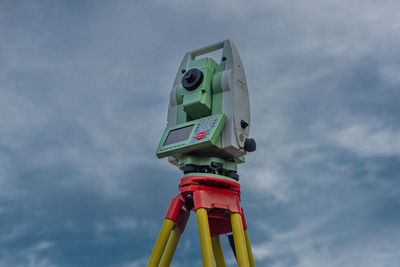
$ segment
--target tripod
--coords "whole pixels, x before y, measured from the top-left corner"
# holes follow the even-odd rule
[[[239,267],[254,267],[255,264],[247,231],[247,226],[244,215],[243,210],[240,206],[240,184],[226,176],[204,173],[188,173],[181,180],[179,185],[180,193],[172,200],[167,213],[161,230],[149,261],[147,267],[169,266],[171,262],[180,238],[183,233],[189,217],[191,209],[195,211],[197,220],[203,265],[209,267],[214,266],[214,256],[217,267],[225,267],[226,265],[219,235],[233,232],[234,246],[234,251]]]

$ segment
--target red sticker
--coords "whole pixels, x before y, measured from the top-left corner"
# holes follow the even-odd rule
[[[196,139],[199,140],[205,137],[207,134],[205,131],[203,131],[199,132],[196,136]]]

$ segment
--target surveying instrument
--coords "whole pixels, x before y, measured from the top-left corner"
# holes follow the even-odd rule
[[[183,171],[184,175],[179,184],[180,193],[172,200],[148,264],[148,267],[169,266],[192,209],[196,212],[203,266],[214,266],[214,258],[217,267],[226,266],[219,235],[233,233],[229,239],[239,267],[255,266],[243,210],[240,205],[241,195],[237,165],[245,162],[245,153],[254,151],[257,147],[254,139],[248,138],[250,127],[250,110],[247,83],[242,63],[236,48],[230,39],[186,53],[181,63],[172,88],[168,112],[167,126],[163,134],[156,153],[159,158],[168,157],[169,161]],[[212,58],[203,55],[222,49],[222,56],[218,65]]]

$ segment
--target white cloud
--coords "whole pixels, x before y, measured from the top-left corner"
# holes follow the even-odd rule
[[[337,216],[338,210],[335,210],[326,217],[314,218],[304,221],[292,230],[282,233],[274,234],[270,240],[264,243],[253,245],[253,251],[256,261],[262,262],[268,259],[274,263],[270,266],[286,266],[291,265],[290,262],[295,257],[294,261],[296,266],[302,267],[325,266],[329,267],[344,266],[365,266],[369,267],[384,266],[395,266],[400,259],[400,255],[396,252],[400,246],[398,233],[391,237],[385,234],[381,236],[375,236],[365,232],[365,236],[357,240],[351,240],[352,229],[341,229],[341,232],[330,232],[327,228],[325,233],[316,234],[324,223]],[[339,238],[347,236],[349,241],[341,246],[336,246],[335,243]]]
[[[146,258],[142,258],[135,260],[131,262],[126,263],[120,266],[123,267],[140,267],[144,266],[148,263],[148,259]]]
[[[42,241],[35,245],[35,248],[34,246],[33,250],[38,251],[42,251],[47,249],[53,246],[53,243],[48,241]]]
[[[130,231],[134,231],[137,230],[138,226],[138,223],[136,219],[135,218],[125,217],[123,218],[116,218],[115,221],[116,227],[122,230]]]
[[[367,118],[362,121],[356,123],[344,126],[342,129],[337,129],[330,134],[330,139],[335,145],[349,150],[363,157],[384,156],[400,156],[400,130],[395,129],[382,123],[376,122],[374,120],[370,121]]]
[[[0,259],[0,266],[4,266],[4,267],[8,266],[25,267],[53,267],[60,266],[52,261],[49,257],[41,255],[43,252],[53,246],[52,242],[44,241],[40,241],[27,248],[22,249],[13,255]]]
[[[246,189],[248,191],[266,196],[272,196],[276,200],[282,202],[286,202],[290,200],[293,196],[290,189],[290,182],[286,176],[278,169],[273,167],[269,165],[264,165],[264,169],[251,172],[243,172],[242,184]]]

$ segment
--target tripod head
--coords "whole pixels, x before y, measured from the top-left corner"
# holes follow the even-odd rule
[[[247,83],[242,63],[237,50],[230,39],[186,53],[180,65],[171,91],[167,126],[160,141],[156,154],[160,158],[168,156],[169,161],[180,168],[186,173],[191,172],[207,172],[228,176],[237,180],[237,164],[245,162],[244,155],[257,149],[254,139],[248,138],[250,127],[250,110]],[[222,49],[222,56],[218,65],[210,56],[197,59],[195,57]]]

